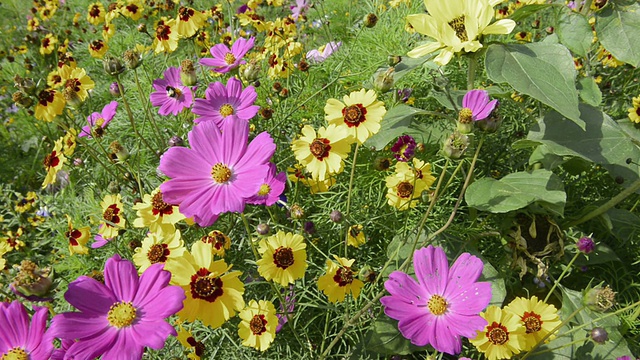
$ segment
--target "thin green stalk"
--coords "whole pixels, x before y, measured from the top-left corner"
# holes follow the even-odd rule
[[[580,338],[582,339],[575,340],[571,342],[564,344],[563,345],[558,347],[545,349],[534,353],[531,355],[537,355],[545,353],[552,352],[571,346],[579,343],[583,343],[587,340],[584,338]]]
[[[352,193],[353,182],[355,174],[356,165],[359,145],[357,141],[354,152],[352,165],[348,189],[346,206],[345,213],[345,219],[349,216],[350,212],[350,208]],[[349,227],[347,226],[345,234],[344,249],[344,254],[345,258],[348,258],[348,247]]]
[[[471,90],[474,89],[475,78],[477,65],[476,53],[471,53],[468,57],[468,63],[467,84],[467,90]]]
[[[135,124],[135,120],[129,105],[118,75],[116,75],[116,81],[118,85],[124,105],[130,121],[134,133],[138,136],[151,152],[159,158],[160,156],[150,145],[147,141],[138,131]]]
[[[158,137],[161,141],[161,147],[166,146],[163,144],[166,144],[165,139],[159,129],[156,122],[152,112],[151,111],[150,103],[143,95],[142,89],[137,72],[137,69],[134,69],[134,76],[138,92],[140,96],[141,100],[144,105],[146,111],[145,113],[148,117]]]
[[[568,225],[568,227],[572,227],[581,224],[606,212],[621,202],[640,189],[640,178],[634,182],[627,188],[614,197],[596,209],[590,212],[579,219],[571,222]]]
[[[569,270],[577,258],[580,256],[581,252],[578,251],[571,260],[567,266],[563,271],[559,277],[554,283],[552,287],[546,296],[543,302],[547,302],[549,298],[557,286],[566,274],[568,270]]]

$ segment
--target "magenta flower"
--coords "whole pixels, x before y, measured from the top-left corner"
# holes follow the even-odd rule
[[[414,254],[414,268],[418,282],[405,273],[398,271],[392,272],[385,284],[385,288],[392,295],[383,297],[381,301],[385,308],[385,314],[399,321],[398,327],[403,336],[418,346],[430,345],[438,351],[450,354],[458,354],[461,350],[461,336],[475,338],[478,330],[483,330],[487,323],[479,314],[489,303],[491,298],[491,286],[489,282],[476,282],[482,272],[483,264],[480,259],[467,253],[462,253],[449,270],[448,260],[442,248],[430,246],[417,250]]]
[[[115,115],[118,106],[118,102],[112,101],[103,108],[101,113],[95,112],[90,115],[87,119],[89,125],[83,127],[78,137],[87,137],[90,139],[95,135],[96,137],[100,137],[104,134],[104,130],[111,121]]]
[[[219,214],[226,212],[243,212],[246,199],[258,193],[269,171],[268,163],[276,148],[272,139],[268,133],[264,132],[258,135],[247,145],[249,126],[247,122],[233,121],[224,121],[220,130],[213,121],[206,121],[194,127],[188,134],[190,148],[180,147],[173,147],[166,151],[160,160],[159,170],[171,178],[160,186],[164,201],[173,204],[179,204],[181,213],[187,217],[192,217],[201,226],[209,226],[215,222]]]
[[[141,360],[145,347],[161,349],[169,335],[177,335],[176,331],[165,319],[182,309],[183,301],[186,297],[181,287],[169,285],[171,274],[163,269],[163,264],[152,264],[139,278],[135,267],[130,261],[121,259],[117,254],[106,261],[103,284],[87,276],[82,276],[70,283],[64,298],[81,312],[66,312],[54,316],[50,329],[52,336],[65,340],[78,340],[69,346],[66,352],[66,358],[85,359],[93,359],[101,355],[103,360],[114,359]]]
[[[216,82],[210,85],[205,92],[205,99],[196,99],[192,112],[200,116],[193,121],[199,123],[207,121],[213,121],[221,129],[222,123],[225,119],[238,119],[247,122],[256,115],[260,107],[253,104],[257,98],[257,94],[253,86],[249,86],[243,90],[241,81],[232,76],[227,82],[226,86],[220,82]]]
[[[48,360],[53,350],[52,338],[45,331],[48,312],[48,308],[44,307],[34,307],[35,312],[30,322],[28,312],[23,305],[18,301],[14,301],[10,303],[0,303],[0,359],[19,359],[42,360]]]
[[[177,115],[184,109],[190,107],[193,101],[191,89],[183,84],[180,77],[180,67],[170,67],[163,73],[164,79],[157,79],[153,81],[153,86],[156,91],[150,94],[150,101],[154,107],[160,107],[158,113],[163,116],[170,114]]]
[[[283,172],[276,174],[277,169],[274,163],[269,163],[269,170],[258,191],[251,197],[247,199],[247,203],[257,205],[263,205],[270,206],[276,203],[279,199],[285,188],[286,180],[287,178],[285,173]]]
[[[311,5],[308,0],[296,0],[296,5],[294,6],[290,6],[290,9],[292,13],[292,17],[294,21],[298,21],[299,16],[304,16],[306,12],[307,12]]]
[[[483,120],[489,116],[496,106],[498,102],[497,100],[489,100],[489,96],[487,91],[483,90],[470,90],[464,95],[462,104],[463,108],[461,111],[461,115],[467,109],[471,112],[472,120],[475,121]]]
[[[594,251],[596,246],[594,241],[590,237],[586,237],[586,236],[579,239],[576,245],[579,251],[585,254],[588,254]]]
[[[224,44],[216,44],[209,50],[213,58],[206,58],[200,59],[200,64],[207,66],[213,67],[213,71],[220,73],[226,73],[240,65],[247,63],[242,59],[248,51],[252,49],[256,38],[252,37],[248,39],[238,38],[234,43],[230,49]]]
[[[342,42],[330,42],[323,46],[318,49],[314,49],[307,52],[306,57],[311,63],[320,63],[324,61],[341,47]]]
[[[105,238],[100,234],[98,234],[94,236],[94,241],[90,246],[95,249],[95,248],[99,248],[104,246],[108,244],[114,238]],[[101,227],[105,225],[103,225],[98,226]]]
[[[410,160],[414,156],[415,152],[416,144],[415,140],[412,136],[408,135],[403,135],[398,138],[395,144],[390,148],[393,153],[397,161],[406,162]]]

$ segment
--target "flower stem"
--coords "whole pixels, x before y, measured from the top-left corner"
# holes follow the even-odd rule
[[[158,137],[161,141],[161,148],[166,145],[165,139],[159,129],[151,111],[150,104],[148,100],[142,96],[143,92],[142,89],[137,72],[137,68],[134,71],[134,76],[137,88],[140,95],[141,100],[144,104],[146,112],[145,113],[149,118],[152,125],[156,132]]]
[[[626,199],[640,188],[640,179],[638,179],[627,188],[611,199],[596,209],[590,212],[579,219],[573,221],[568,224],[568,227],[572,227],[583,223],[606,212],[622,201]]]
[[[352,166],[349,183],[348,189],[346,206],[345,213],[345,218],[349,217],[352,192],[353,182],[355,174],[356,164],[359,146],[359,142],[356,142],[353,158]],[[347,224],[346,229],[344,247],[344,254],[345,258],[348,258],[348,246],[349,228]]]
[[[467,84],[467,89],[470,90],[474,89],[475,78],[477,65],[476,53],[471,53],[468,57],[468,63]]]
[[[544,300],[545,304],[557,286],[566,274],[567,272],[571,267],[577,258],[580,256],[581,252],[577,252],[563,271],[560,276],[554,283],[552,287],[546,296]]]

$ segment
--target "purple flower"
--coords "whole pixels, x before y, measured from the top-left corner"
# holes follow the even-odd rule
[[[214,122],[204,122],[194,127],[188,134],[190,148],[180,147],[173,147],[167,150],[160,160],[159,170],[171,178],[160,186],[165,203],[179,204],[181,213],[187,217],[193,217],[200,226],[208,226],[214,223],[221,212],[243,212],[246,200],[258,193],[269,171],[268,163],[276,148],[272,139],[268,133],[264,132],[258,135],[247,145],[249,126],[246,122],[234,121],[224,122],[220,130]]]
[[[104,238],[101,234],[97,234],[94,238],[94,241],[90,246],[95,249],[95,248],[99,248],[104,246],[108,244],[113,238]],[[104,225],[100,225],[101,228]]]
[[[220,82],[216,82],[210,85],[205,92],[205,99],[196,99],[192,112],[200,116],[193,121],[196,123],[201,123],[207,121],[213,121],[221,129],[224,119],[239,119],[247,122],[256,115],[260,107],[253,104],[257,98],[257,94],[253,86],[249,86],[243,90],[241,81],[232,76],[227,82],[226,86]]]
[[[585,254],[589,254],[595,250],[595,242],[590,237],[586,237],[586,236],[579,239],[576,245],[579,251],[580,251]]]
[[[291,6],[290,8],[292,12],[292,17],[294,21],[298,21],[299,16],[304,16],[306,12],[310,7],[310,3],[306,0],[296,0],[296,4],[295,6]]]
[[[68,340],[66,339],[61,341],[61,347],[57,349],[55,349],[51,355],[51,356],[50,360],[64,360],[65,355],[68,350],[75,342],[74,340]]]
[[[233,43],[231,50],[224,44],[216,44],[209,50],[213,58],[204,58],[200,60],[200,64],[207,66],[213,67],[213,71],[220,73],[226,73],[242,64],[247,63],[242,59],[248,51],[252,49],[256,38],[252,37],[248,39],[239,38]]]
[[[14,301],[10,303],[0,303],[0,358],[5,359],[19,359],[42,360],[48,360],[53,350],[52,338],[45,331],[48,312],[48,308],[44,307],[34,307],[35,312],[30,322],[28,312],[23,305],[18,301]]]
[[[158,113],[163,116],[170,114],[177,115],[185,108],[190,107],[193,101],[192,96],[191,89],[183,84],[180,77],[180,67],[170,67],[163,73],[164,79],[157,79],[153,81],[153,86],[156,91],[150,95],[150,101],[154,107],[160,106]]]
[[[341,47],[342,42],[330,42],[323,46],[318,49],[314,49],[307,52],[306,57],[311,63],[320,63],[324,61]]]
[[[276,203],[279,199],[285,188],[286,180],[286,174],[283,172],[276,174],[277,169],[274,163],[269,163],[269,170],[262,184],[256,194],[247,199],[247,203],[257,205],[263,205],[270,206]]]
[[[402,89],[398,89],[397,92],[398,96],[402,102],[406,103],[409,99],[412,93],[412,88],[404,88]]]
[[[488,322],[478,315],[491,301],[491,284],[487,282],[476,282],[483,270],[483,264],[480,259],[467,253],[462,253],[449,270],[448,260],[442,248],[430,246],[420,249],[414,253],[414,268],[418,282],[408,275],[399,271],[392,272],[384,286],[391,295],[383,297],[381,301],[385,308],[385,314],[399,321],[398,327],[403,336],[418,346],[432,345],[438,351],[450,354],[458,354],[461,350],[461,336],[475,338],[478,330],[482,330]]]
[[[632,358],[630,356],[626,355],[624,356],[615,358],[617,359],[615,360],[632,360]]]
[[[392,146],[391,151],[394,152],[394,156],[398,161],[405,162],[409,161],[414,155],[416,146],[416,143],[413,137],[409,135],[403,135],[398,138],[396,143]]]
[[[80,311],[58,314],[53,318],[50,330],[53,336],[65,340],[79,340],[68,347],[66,358],[91,359],[103,355],[102,359],[141,359],[145,348],[161,349],[169,335],[177,335],[176,331],[165,319],[182,309],[185,295],[181,287],[168,285],[172,274],[163,270],[163,264],[152,264],[139,278],[135,267],[130,261],[121,259],[117,254],[106,261],[103,284],[87,276],[81,276],[70,284],[64,298]]]
[[[104,130],[111,121],[115,115],[118,106],[118,102],[112,101],[103,108],[101,113],[95,112],[90,115],[87,119],[89,125],[83,127],[78,137],[88,137],[90,140],[94,135],[98,137],[102,136]]]
[[[460,112],[462,118],[464,112],[466,116],[470,116],[473,121],[483,120],[489,116],[496,106],[498,102],[497,100],[489,100],[488,92],[484,90],[470,90],[464,95],[462,104],[463,108]]]

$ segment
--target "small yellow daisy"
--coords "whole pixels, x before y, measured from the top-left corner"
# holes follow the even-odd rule
[[[318,279],[318,288],[328,296],[328,300],[333,303],[344,301],[346,294],[351,293],[356,299],[365,283],[355,277],[358,274],[352,270],[352,266],[356,259],[348,259],[339,257],[334,255],[334,257],[339,263],[327,259],[326,264],[326,273]]]
[[[243,340],[242,345],[252,347],[260,351],[264,351],[269,348],[275,337],[276,328],[278,323],[275,307],[270,301],[260,300],[258,302],[251,300],[248,306],[238,314],[242,320],[239,325],[238,334]]]
[[[352,92],[349,96],[345,95],[342,102],[336,99],[328,99],[324,109],[326,115],[325,118],[328,123],[345,128],[349,137],[353,140],[361,144],[371,136],[379,131],[381,126],[380,123],[386,113],[383,101],[378,101],[374,90],[369,90],[361,89],[360,91]]]
[[[326,129],[323,127],[319,128],[317,133],[311,126],[305,125],[302,130],[302,135],[299,139],[292,141],[292,149],[298,161],[305,166],[312,175],[313,179],[320,181],[326,180],[330,175],[334,175],[343,171],[344,165],[343,159],[346,158],[350,150],[350,146],[347,140],[347,133],[346,129],[333,125],[329,125]]]
[[[556,327],[561,324],[557,309],[553,306],[539,300],[535,295],[529,299],[518,297],[505,307],[504,311],[511,313],[520,319],[521,324],[525,329],[525,334],[521,336],[525,339],[525,343],[522,350],[527,351],[531,349]],[[552,336],[547,340],[553,340]]]
[[[280,231],[274,235],[261,240],[259,246],[259,252],[263,257],[257,261],[259,274],[268,281],[272,280],[280,285],[285,286],[293,283],[304,276],[307,265],[306,260],[306,246],[304,239],[301,235]]]
[[[489,306],[485,312],[480,313],[480,316],[487,320],[488,324],[483,331],[478,331],[476,339],[470,339],[471,343],[490,360],[503,359],[511,359],[512,355],[520,353],[524,347],[525,343],[523,336],[525,333],[525,328],[521,323],[519,317],[515,316],[511,313],[503,310],[496,306]]]

